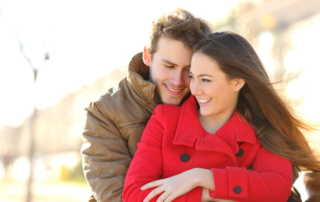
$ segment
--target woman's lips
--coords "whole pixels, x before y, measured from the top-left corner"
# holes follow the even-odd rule
[[[200,106],[205,106],[206,105],[210,102],[211,102],[212,99],[201,99],[197,98],[198,102]]]

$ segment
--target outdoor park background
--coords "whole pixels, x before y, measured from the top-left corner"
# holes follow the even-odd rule
[[[126,67],[132,56],[141,51],[146,43],[151,21],[162,13],[171,11],[177,8],[183,8],[211,22],[215,30],[232,30],[246,37],[255,48],[275,82],[286,77],[288,79],[277,86],[291,101],[296,109],[313,120],[320,121],[319,75],[320,71],[319,59],[320,35],[320,0],[232,0],[216,1],[212,0],[182,1],[154,1],[148,0],[122,1],[30,0],[0,0],[0,90],[1,94],[0,105],[0,202],[43,201],[57,201],[64,202],[87,201],[90,194],[90,189],[82,174],[80,150],[82,142],[81,134],[84,123],[84,109],[90,102],[126,76]],[[311,145],[315,148],[319,147],[319,134],[311,134]],[[299,180],[297,184],[304,197],[306,196]],[[30,159],[32,155],[32,174],[30,179]],[[37,79],[34,84],[34,72],[37,72]]]

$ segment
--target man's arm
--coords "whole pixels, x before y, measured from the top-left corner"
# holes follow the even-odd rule
[[[86,109],[87,113],[86,118],[86,122],[83,134],[83,143],[81,151],[82,151],[83,167],[84,173],[87,181],[91,187],[95,198],[99,202],[122,202],[122,194],[125,176],[132,158],[128,150],[127,143],[123,138],[116,126],[104,112],[103,107],[99,102],[93,102]]]

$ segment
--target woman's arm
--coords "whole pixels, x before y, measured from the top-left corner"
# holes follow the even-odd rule
[[[290,196],[292,183],[292,164],[288,160],[273,154],[262,147],[261,147],[252,165],[252,171],[239,167],[228,167],[224,169],[211,168],[214,178],[215,190],[209,190],[209,193],[212,198],[220,198],[242,202],[251,202],[255,201],[264,202],[268,202],[272,201],[277,202],[286,202]]]
[[[154,181],[159,181],[162,175],[162,163],[163,159],[162,154],[162,148],[163,126],[164,114],[163,112],[164,106],[160,105],[155,108],[153,115],[151,117],[143,134],[141,140],[138,144],[138,149],[131,163],[125,180],[124,189],[122,197],[124,202],[141,202],[156,188],[141,190],[142,186]],[[173,200],[175,202],[201,202],[202,190],[201,186],[193,189],[186,194],[180,194],[183,195]],[[156,202],[160,195],[157,194],[149,201]],[[194,185],[191,182],[190,185]]]
[[[243,167],[228,167],[225,169],[219,169],[215,168],[209,169],[205,169],[195,168],[167,179],[162,179],[159,184],[159,180],[157,183],[152,182],[144,186],[145,189],[157,187],[164,190],[173,185],[180,188],[178,189],[172,189],[172,194],[177,197],[183,193],[187,192],[190,187],[203,187],[202,200],[203,202],[207,201],[232,202],[230,201],[247,202],[253,202],[257,201],[262,202],[268,202],[272,201],[277,202],[286,202],[290,196],[292,183],[292,166],[290,162],[269,152],[261,147],[252,165],[253,170],[248,170]],[[153,198],[155,195],[151,192],[148,197],[148,199]],[[165,200],[160,200],[161,202]]]
[[[157,188],[150,192],[146,198],[144,202],[148,202],[158,195],[164,193],[158,198],[157,202],[170,202],[178,197],[187,193],[196,187],[206,187],[208,188],[203,188],[201,202],[235,202],[237,201],[212,198],[209,195],[209,188],[214,191],[214,182],[212,172],[210,169],[205,169],[196,168],[189,170],[177,175],[173,176],[169,178],[158,180],[151,182],[142,187],[143,191],[144,190],[152,188]]]
[[[202,198],[202,202],[237,202],[232,200],[219,199],[215,199],[210,197],[209,194],[209,190],[205,188],[203,188]]]

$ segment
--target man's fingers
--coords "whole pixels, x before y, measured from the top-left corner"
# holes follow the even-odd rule
[[[163,180],[158,180],[148,183],[142,187],[141,186],[141,190],[150,189],[148,188],[158,187],[162,185],[163,184]]]
[[[157,188],[150,192],[146,198],[145,198],[143,202],[148,202],[156,196],[160,194],[166,190],[164,188],[160,186],[160,187]]]

